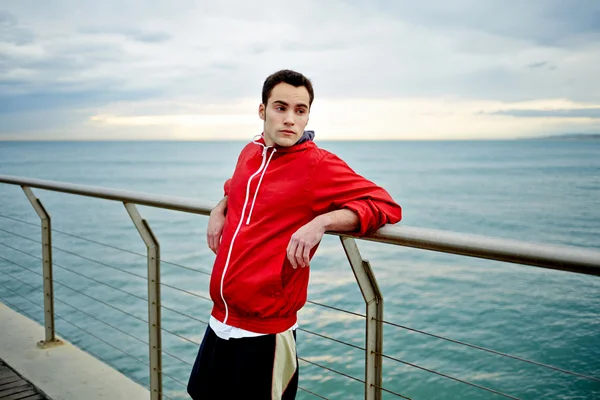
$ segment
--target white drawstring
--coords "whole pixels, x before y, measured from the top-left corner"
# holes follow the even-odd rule
[[[239,223],[235,232],[232,238],[227,257],[221,278],[220,287],[220,295],[225,307],[225,317],[223,323],[227,324],[229,313],[228,305],[224,297],[224,279],[229,266],[232,254],[233,246],[238,235],[244,219],[246,208],[248,204],[251,183],[254,178],[255,177],[262,172],[262,174],[258,184],[247,221],[248,225],[250,222],[250,217],[252,213],[258,192],[261,183],[267,168],[276,150],[275,148],[265,164],[268,147],[259,142],[256,141],[262,137],[259,134],[258,138],[254,138],[253,142],[263,147],[261,167],[248,179],[246,190],[246,195]]]
[[[248,217],[246,224],[249,225],[251,220],[251,216],[253,211],[256,199],[264,176],[267,170],[269,164],[272,158],[276,151],[276,149],[274,148],[263,170],[256,190]],[[265,154],[267,151],[267,147],[265,147],[263,151],[263,163],[264,161]]]
[[[266,157],[267,147],[263,145],[263,157],[260,168],[250,177],[247,183],[246,191],[246,195],[242,211],[241,217],[236,230],[231,241],[227,257],[223,271],[221,279],[220,288],[221,300],[222,298],[225,308],[225,318],[223,323],[227,323],[228,319],[228,306],[224,296],[223,290],[224,286],[224,279],[229,266],[230,261],[234,244],[241,227],[243,223],[245,211],[248,204],[251,183],[254,178],[264,170]],[[254,199],[256,199],[256,194]]]

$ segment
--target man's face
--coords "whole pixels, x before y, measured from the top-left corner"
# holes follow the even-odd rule
[[[265,143],[269,146],[278,145],[284,147],[289,147],[294,145],[302,136],[305,128],[309,120],[309,105],[310,97],[308,91],[304,86],[298,87],[285,83],[279,83],[273,89],[266,105],[262,104],[259,107],[259,116],[264,122],[264,133]]]

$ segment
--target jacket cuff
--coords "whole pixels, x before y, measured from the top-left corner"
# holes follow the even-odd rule
[[[372,218],[373,220],[372,212],[366,201],[362,200],[363,201],[353,201],[346,203],[341,207],[344,209],[348,209],[354,212],[358,215],[359,220],[357,229],[353,232],[363,236],[368,233],[373,229]]]

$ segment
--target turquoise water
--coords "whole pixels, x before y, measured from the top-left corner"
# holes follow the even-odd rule
[[[402,224],[530,241],[600,248],[600,141],[488,141],[484,142],[324,142],[319,144],[343,157],[356,171],[384,186],[405,209]],[[370,260],[384,295],[387,321],[600,378],[600,278],[359,241],[364,257]],[[223,181],[231,174],[242,142],[46,143],[0,143],[0,174],[14,175],[216,201],[220,199]],[[386,324],[384,353],[394,358],[440,372],[523,399],[600,399],[600,384],[433,338]],[[147,294],[145,281],[105,266],[109,265],[144,276],[147,266],[143,257],[54,232],[55,280],[144,319],[148,317],[146,302],[70,272],[66,268],[142,297]],[[0,299],[41,320],[41,277],[14,264],[40,272],[40,261],[9,247],[40,256],[40,245],[6,231],[39,241],[39,220],[19,187],[0,184],[0,215],[30,222],[33,226],[0,216]],[[143,254],[146,249],[121,203],[35,190],[52,216],[54,229]],[[147,346],[57,301],[57,329],[63,336],[143,383],[147,383],[148,367],[71,325],[65,319],[145,362]],[[163,260],[210,272],[214,256],[205,244],[206,217],[150,208],[139,207],[160,241]],[[312,264],[309,299],[364,314],[361,294],[337,238],[326,236]],[[503,397],[388,359],[384,360],[384,388],[414,399],[499,399]],[[299,331],[299,356],[362,379],[364,354],[356,349]],[[360,346],[364,344],[364,319],[309,304],[301,311],[301,327]],[[301,361],[301,386],[331,399],[362,399],[362,384]],[[147,341],[146,324],[56,283],[55,297]],[[163,262],[162,282],[203,295],[208,294],[208,276]],[[162,287],[163,305],[206,321],[212,304],[208,301]],[[164,328],[199,342],[206,325],[163,309]],[[198,346],[163,331],[163,349],[191,364]],[[177,381],[186,382],[191,367],[164,354],[163,371]],[[184,386],[170,378],[164,378],[165,392],[170,398],[186,398]],[[69,254],[59,248],[99,261],[104,265]],[[315,398],[300,391],[298,399]],[[384,399],[397,397],[385,392]]]

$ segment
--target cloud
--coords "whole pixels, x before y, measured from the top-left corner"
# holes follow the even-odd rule
[[[493,2],[484,2],[477,0],[464,0],[424,2],[374,0],[371,4],[374,11],[389,15],[401,15],[406,19],[427,26],[435,26],[437,30],[449,32],[466,29],[472,31],[485,33],[496,36],[526,41],[536,45],[552,47],[568,47],[574,40],[581,38],[584,42],[587,35],[597,35],[600,30],[600,4],[595,0],[581,0],[576,3],[567,2],[560,0],[531,0],[524,2],[517,0],[508,0]]]
[[[63,91],[59,88],[50,87],[46,90],[18,95],[6,95],[0,94],[0,103],[2,106],[0,109],[0,115],[4,115],[12,113],[24,113],[29,111],[46,110],[52,111],[63,110],[70,110],[101,106],[107,103],[126,100],[140,100],[156,94],[150,91],[123,91],[116,88],[98,89],[92,89],[77,91],[71,90]]]
[[[4,28],[9,27],[15,26],[17,24],[17,20],[15,16],[5,11],[0,11],[0,26]]]
[[[158,43],[170,40],[172,36],[165,32],[155,31],[142,31],[138,29],[126,28],[113,28],[86,27],[79,29],[79,32],[86,34],[97,35],[113,35],[122,36],[126,38],[141,42],[152,43]]]
[[[316,129],[318,139],[336,140],[373,139],[405,139],[418,140],[475,138],[479,139],[510,138],[567,132],[597,132],[598,123],[586,115],[577,115],[575,111],[583,109],[586,105],[565,100],[537,101],[510,103],[494,101],[469,101],[454,99],[442,99],[397,98],[393,99],[322,99],[313,105],[308,129]],[[250,98],[232,103],[214,103],[209,106],[183,102],[169,102],[167,113],[162,102],[146,102],[133,108],[121,103],[90,118],[88,125],[100,129],[114,130],[128,128],[148,128],[156,132],[169,131],[172,139],[196,140],[201,139],[232,139],[247,140],[260,131],[261,127],[257,114],[257,102]],[[536,110],[572,110],[572,114],[564,114],[559,121],[551,114],[529,115],[527,119],[513,116],[523,109]],[[600,109],[597,105],[591,110]]]
[[[587,118],[600,119],[600,107],[598,108],[566,109],[550,110],[533,110],[529,109],[502,111],[498,111],[492,114],[499,115],[506,115],[518,117],[544,117],[567,118]]]
[[[596,70],[600,62],[600,1],[582,0],[576,4],[555,0],[485,2],[470,0],[420,2],[375,0],[367,4],[359,0],[305,1],[301,3],[286,3],[274,8],[267,0],[206,2],[187,0],[153,3],[151,7],[144,1],[80,3],[75,8],[69,0],[42,2],[33,8],[18,0],[5,0],[0,13],[0,115],[12,115],[11,135],[18,133],[18,118],[27,127],[27,113],[37,113],[46,109],[64,115],[63,120],[82,121],[68,118],[71,113],[86,115],[85,122],[98,115],[126,118],[140,116],[191,115],[185,110],[209,103],[220,107],[253,99],[252,114],[258,101],[263,80],[270,73],[281,68],[299,69],[314,81],[317,104],[361,104],[372,113],[357,122],[365,133],[378,112],[369,106],[374,99],[404,104],[402,99],[426,99],[431,106],[442,99],[459,102],[496,102],[508,104],[563,98],[585,108],[600,103],[600,76]],[[584,116],[573,111],[566,115],[529,117],[528,133],[537,121],[540,133],[552,125],[567,130]],[[515,118],[516,113],[481,116],[475,112],[454,122],[469,125],[468,118]],[[483,135],[500,131],[482,123]],[[119,124],[103,124],[96,120],[92,125],[118,129]],[[423,123],[413,125],[423,131],[438,131]],[[445,118],[442,110],[432,106],[436,113],[431,118]],[[0,126],[0,138],[9,133],[5,125]],[[170,134],[164,124],[152,126]],[[151,102],[154,110],[138,110]],[[331,130],[344,123],[331,121]],[[240,108],[232,114],[241,115],[247,112]],[[48,119],[49,129],[58,122]],[[507,113],[498,108],[489,112]],[[172,104],[188,104],[180,109]],[[458,132],[467,128],[456,126]]]
[[[543,62],[539,62],[533,63],[527,66],[527,67],[532,68],[539,68],[544,66],[548,64],[548,62],[546,61],[541,61]]]
[[[0,40],[3,42],[18,45],[22,45],[30,43],[34,41],[35,37],[34,33],[32,31],[18,27],[18,19],[13,14],[0,10]]]

